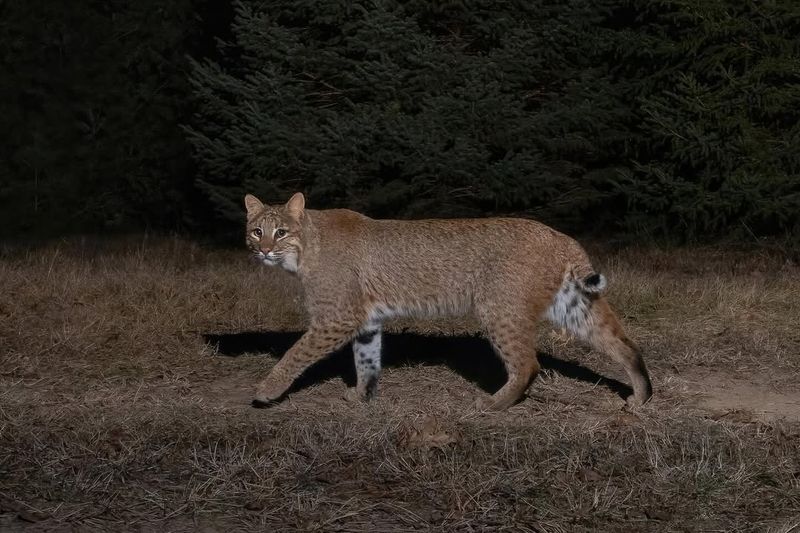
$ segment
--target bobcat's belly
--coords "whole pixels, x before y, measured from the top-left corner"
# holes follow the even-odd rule
[[[472,311],[472,297],[468,298],[463,294],[444,296],[437,298],[429,298],[413,300],[405,300],[387,299],[371,305],[368,310],[368,322],[379,323],[394,318],[427,318],[447,316],[462,316],[468,314]]]

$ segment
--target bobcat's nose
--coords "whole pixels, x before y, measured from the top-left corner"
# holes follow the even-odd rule
[[[271,250],[270,248],[266,247],[261,247],[261,252],[265,255],[267,255]]]

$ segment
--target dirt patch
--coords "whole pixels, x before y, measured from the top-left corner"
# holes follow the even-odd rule
[[[749,381],[734,378],[723,372],[698,371],[703,376],[702,381],[694,381],[689,384],[689,391],[699,394],[698,405],[719,417],[729,417],[741,420],[749,418],[766,422],[779,422],[800,423],[800,389],[781,390],[773,383],[765,380]]]

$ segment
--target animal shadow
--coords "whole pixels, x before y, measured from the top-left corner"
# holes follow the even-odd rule
[[[382,367],[387,368],[412,365],[444,365],[487,392],[494,393],[506,382],[507,376],[503,365],[486,340],[478,335],[447,336],[410,333],[383,333]],[[253,353],[272,354],[280,358],[302,336],[301,332],[243,332],[228,334],[203,333],[204,342],[216,347],[217,355],[232,357]],[[349,387],[355,386],[356,380],[352,348],[349,344],[310,368],[293,384],[290,393],[334,377],[341,377]],[[575,362],[563,360],[539,351],[538,358],[542,368],[551,370],[569,378],[605,387],[624,399],[632,393],[632,388],[616,379],[606,377]]]

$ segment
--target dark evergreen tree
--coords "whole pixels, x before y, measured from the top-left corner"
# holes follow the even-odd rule
[[[800,219],[800,4],[790,0],[754,3],[692,0],[515,1],[502,3],[474,0],[446,2],[383,0],[364,4],[337,0],[245,0],[238,4],[232,29],[207,0],[145,1],[0,2],[0,115],[4,137],[0,147],[0,231],[87,229],[172,225],[196,205],[188,147],[178,127],[192,105],[197,113],[186,128],[200,170],[195,184],[223,218],[240,223],[242,194],[250,190],[270,201],[282,201],[295,189],[307,192],[312,206],[349,206],[376,216],[443,216],[509,213],[534,216],[569,230],[602,228],[691,237],[717,235],[734,230],[750,233],[797,233]],[[186,79],[186,51],[214,60],[195,60],[191,83]],[[224,38],[214,52],[202,49],[216,31]]]
[[[616,183],[628,206],[627,225],[641,231],[692,236],[715,235],[729,231],[749,233],[797,232],[800,221],[800,29],[800,3],[790,0],[759,2],[737,2],[690,0],[674,0],[657,3],[635,0],[615,14],[628,22],[621,32],[616,74],[625,80],[634,112],[642,121],[630,128],[637,140],[626,153],[635,162]]]
[[[613,44],[602,25],[603,3],[528,1],[502,3],[479,1],[435,3],[417,1],[354,3],[336,0],[240,2],[234,27],[235,42],[224,44],[227,61],[196,63],[193,78],[199,111],[188,132],[202,170],[199,184],[226,218],[240,222],[242,195],[248,190],[270,201],[284,201],[292,191],[305,190],[313,207],[348,206],[379,216],[435,216],[524,211],[548,220],[578,221],[585,210],[602,202],[609,180],[618,173],[609,147],[622,142],[628,110],[608,82],[607,68],[593,60]]]
[[[64,2],[32,0],[24,2],[0,2],[0,118],[4,137],[0,149],[0,231],[13,235],[24,229],[58,234],[66,230],[90,230],[175,224],[191,185],[189,149],[178,123],[185,119],[189,88],[186,55],[190,41],[197,35],[198,23],[194,9],[198,1],[182,0],[171,2],[114,0],[103,2],[84,0]]]
[[[430,216],[493,213],[527,213],[564,227],[624,229],[685,237],[718,234],[737,227],[756,232],[794,231],[798,223],[798,26],[800,7],[788,0],[752,4],[702,0],[571,2],[452,2],[386,1],[364,4],[336,1],[244,1],[238,5],[233,41],[223,45],[225,61],[196,63],[193,77],[199,112],[188,131],[202,171],[198,184],[227,219],[240,220],[242,193],[252,191],[271,201],[284,200],[292,190],[305,190],[314,206],[346,205],[379,216]]]

